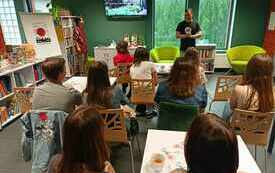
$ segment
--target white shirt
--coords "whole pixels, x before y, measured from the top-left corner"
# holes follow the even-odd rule
[[[152,75],[155,71],[156,73],[156,68],[154,63],[152,62],[147,61],[143,61],[138,65],[133,64],[130,69],[130,74],[131,78],[136,79],[152,79]]]

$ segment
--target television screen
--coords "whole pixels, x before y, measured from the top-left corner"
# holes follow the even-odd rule
[[[105,5],[106,15],[109,16],[143,16],[147,15],[147,5],[146,0],[105,0]]]

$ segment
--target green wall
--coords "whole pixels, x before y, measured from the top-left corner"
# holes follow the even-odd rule
[[[79,15],[84,17],[85,21],[85,26],[88,37],[89,47],[91,54],[93,51],[93,47],[97,45],[104,45],[108,43],[112,40],[117,40],[121,39],[124,33],[137,33],[143,36],[145,39],[146,44],[149,49],[152,47],[153,43],[152,39],[153,35],[153,19],[154,21],[153,8],[154,0],[148,0],[149,11],[149,15],[147,17],[140,19],[116,20],[112,20],[108,19],[105,15],[104,4],[103,0],[94,0],[90,1],[84,0],[57,0],[58,4],[67,8],[72,11],[74,15]],[[267,16],[269,12],[270,0],[237,0],[237,4],[233,32],[232,42],[232,46],[243,44],[255,44],[261,46],[263,42],[265,27]],[[197,18],[199,12],[198,9],[199,4],[199,0],[189,0],[189,7],[193,9],[195,18]]]
[[[126,19],[111,19],[106,17],[105,13],[104,4],[104,0],[95,0],[91,1],[83,0],[63,0],[56,3],[61,6],[66,7],[75,15],[79,15],[84,17],[85,25],[86,32],[88,36],[88,41],[90,53],[94,54],[93,53],[93,47],[100,45],[105,45],[109,44],[112,40],[119,40],[123,38],[124,33],[137,33],[143,37],[148,48],[151,48],[152,42],[152,12],[151,8],[152,6],[151,0],[148,1],[149,11],[148,16],[142,18],[130,19],[132,18]]]
[[[243,44],[254,44],[260,46],[262,46],[264,37],[265,30],[265,26],[267,22],[268,18],[271,1],[269,0],[238,0],[237,3],[233,33],[232,42],[232,46],[235,46]]]

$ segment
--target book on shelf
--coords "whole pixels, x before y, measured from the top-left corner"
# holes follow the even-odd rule
[[[8,107],[2,106],[4,107],[0,107],[0,118],[2,123],[7,121],[9,117],[9,112],[7,108]]]
[[[11,82],[9,77],[5,76],[2,76],[0,80],[0,96],[2,97],[7,95],[12,92]]]
[[[33,71],[34,69],[34,75],[35,81],[38,81],[43,79],[43,75],[42,70],[40,65],[35,65]]]
[[[24,77],[21,73],[14,73],[15,82],[17,87],[22,87],[26,86],[26,81]]]

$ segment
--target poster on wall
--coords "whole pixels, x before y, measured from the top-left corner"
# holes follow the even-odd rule
[[[37,58],[45,58],[49,57],[60,56],[62,55],[54,25],[52,16],[49,14],[40,14],[38,13],[36,14],[20,13],[20,17],[23,27],[27,42],[35,45],[36,52],[37,56]]]

